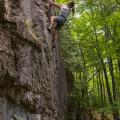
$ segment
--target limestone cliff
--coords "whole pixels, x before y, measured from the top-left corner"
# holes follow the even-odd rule
[[[48,9],[47,4],[48,0],[0,0],[0,120],[58,120],[64,120],[65,113],[66,109],[66,102],[67,88],[65,71],[63,66],[60,60],[59,55],[58,48],[52,50],[51,38],[51,34],[47,31],[46,27],[49,25],[47,15]]]

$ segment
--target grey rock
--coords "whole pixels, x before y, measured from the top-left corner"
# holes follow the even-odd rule
[[[0,3],[0,120],[56,120],[56,119],[60,120],[64,120],[67,109],[66,103],[67,89],[67,84],[65,70],[60,59],[59,51],[58,46],[52,51],[52,38],[50,34],[45,27],[49,25],[47,15],[48,9],[47,5],[48,0],[1,0]]]

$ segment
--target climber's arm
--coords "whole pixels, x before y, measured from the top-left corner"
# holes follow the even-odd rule
[[[61,5],[59,5],[50,0],[49,0],[50,4],[51,4],[56,7],[60,9],[61,9]]]

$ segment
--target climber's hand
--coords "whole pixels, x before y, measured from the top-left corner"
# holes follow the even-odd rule
[[[56,7],[60,9],[61,9],[61,5],[59,5],[55,3],[51,0],[49,0],[50,4],[51,4]]]

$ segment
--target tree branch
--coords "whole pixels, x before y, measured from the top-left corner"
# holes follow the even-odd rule
[[[103,69],[104,66],[100,67],[93,75],[93,76],[92,76],[88,79],[87,83],[89,83],[93,77],[102,69]]]

